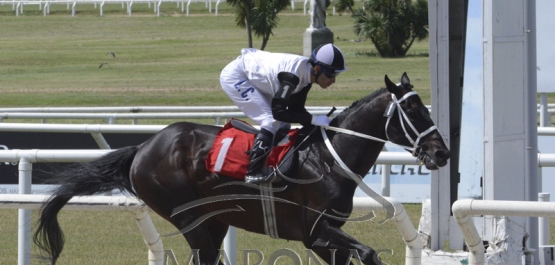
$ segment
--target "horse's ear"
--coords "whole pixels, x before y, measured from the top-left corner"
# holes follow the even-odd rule
[[[391,81],[387,75],[387,73],[384,78],[385,83],[387,88],[388,88],[389,91],[390,87],[396,87],[396,85]]]
[[[390,80],[386,74],[384,79],[386,86],[386,87],[388,91],[392,94],[395,94],[397,98],[401,98],[402,97],[402,93],[399,87]]]
[[[401,84],[405,87],[411,86],[410,85],[410,80],[407,74],[405,73],[407,72],[404,72],[401,78]]]

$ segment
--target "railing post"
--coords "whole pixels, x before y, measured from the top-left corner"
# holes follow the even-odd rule
[[[148,210],[144,209],[142,211],[132,212],[134,218],[143,237],[144,241],[148,248],[148,255],[149,265],[164,265],[164,257],[165,253],[161,237],[156,230],[148,212]]]
[[[538,246],[546,245],[550,245],[550,218],[548,217],[538,217],[538,223],[539,227],[538,232],[539,236],[538,240],[539,242]],[[538,194],[538,201],[543,202],[549,202],[550,200],[550,193],[543,193],[543,192]]]
[[[31,222],[32,210],[20,209],[18,211],[18,265],[30,265],[31,249]],[[19,167],[18,165],[19,173],[19,194],[31,194],[32,172],[32,164],[25,158],[21,158],[19,161]]]
[[[223,243],[225,252],[228,257],[231,264],[227,264],[227,260],[225,260],[225,264],[228,265],[235,265],[237,261],[237,253],[236,255],[237,249],[237,238],[237,232],[235,227],[231,226],[229,226],[228,230]]]
[[[551,125],[551,116],[548,111],[548,94],[546,93],[540,93],[540,107],[539,112],[540,120],[539,118],[540,126],[541,127],[550,127]]]
[[[381,195],[383,196],[390,197],[390,184],[391,180],[390,179],[391,165],[387,165],[383,164],[381,166],[382,171],[381,176],[382,176],[381,181]]]
[[[381,181],[381,195],[383,196],[390,197],[390,179],[391,165],[382,164],[381,167],[382,170],[381,175],[382,176]],[[383,151],[388,151],[385,145],[384,146],[382,150]]]

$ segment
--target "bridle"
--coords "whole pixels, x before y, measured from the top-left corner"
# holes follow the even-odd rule
[[[420,133],[414,126],[403,109],[400,104],[411,96],[417,95],[417,92],[412,91],[405,94],[401,99],[397,99],[396,94],[391,93],[392,100],[389,104],[384,113],[387,118],[385,129],[387,139],[383,139],[360,133],[347,129],[329,126],[322,126],[321,131],[325,140],[327,137],[324,130],[330,130],[363,138],[381,142],[390,142],[403,148],[411,152],[414,157],[420,158],[422,149],[419,145],[421,140],[427,135],[438,129],[434,124],[426,130]],[[391,120],[395,111],[397,111],[400,123],[406,139],[413,145],[411,146],[407,146],[390,141],[387,131]],[[407,125],[417,137],[414,139],[407,130],[405,123],[409,124]]]
[[[422,138],[431,133],[432,131],[437,130],[437,126],[433,125],[426,130],[420,133],[418,132],[412,123],[403,109],[401,108],[400,103],[407,99],[409,97],[417,94],[416,92],[412,91],[406,94],[400,99],[398,101],[394,93],[391,94],[393,104],[390,104],[386,112],[387,113],[388,111],[392,112],[395,110],[390,110],[390,108],[396,108],[398,113],[400,123],[406,138],[413,146],[412,147],[408,147],[397,144],[408,150],[410,150],[413,156],[418,156],[422,150],[419,144]],[[405,122],[407,123],[414,134],[418,136],[414,140],[407,131],[405,126]],[[387,139],[389,140],[389,137],[387,133],[387,129],[390,121],[393,115],[389,115],[386,123],[385,130]]]

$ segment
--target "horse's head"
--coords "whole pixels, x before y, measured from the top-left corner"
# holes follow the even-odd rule
[[[401,78],[401,82],[398,86],[390,80],[386,74],[385,78],[386,88],[391,94],[392,100],[387,109],[384,115],[388,117],[386,132],[389,141],[399,145],[403,146],[421,161],[430,170],[445,166],[450,156],[450,153],[430,116],[430,113],[417,94],[412,89],[408,76],[404,73]]]

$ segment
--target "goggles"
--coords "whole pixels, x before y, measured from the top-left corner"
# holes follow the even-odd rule
[[[328,69],[327,68],[320,65],[320,67],[323,73],[327,78],[332,79],[339,75],[341,73],[339,72],[335,72],[334,70]]]

